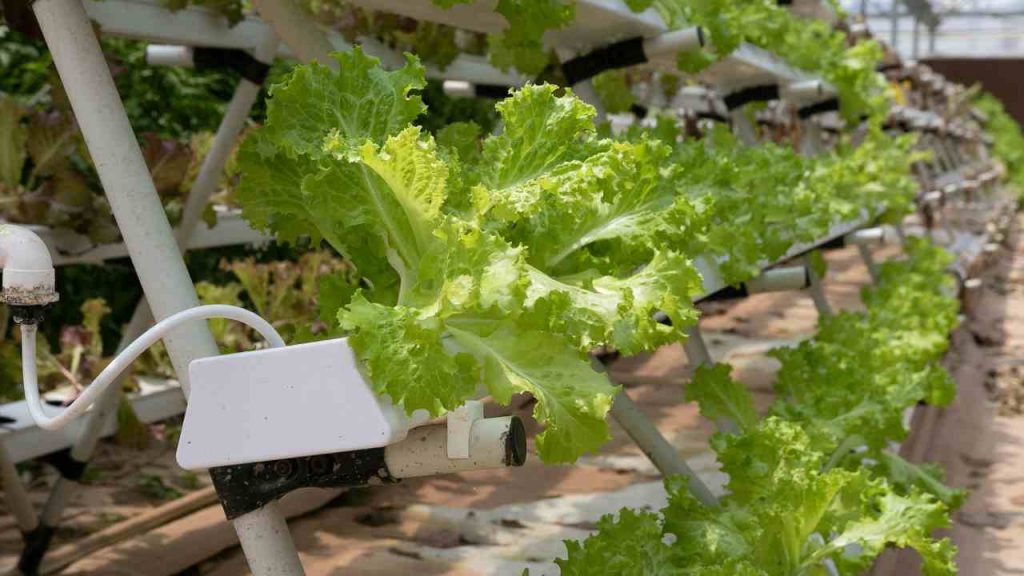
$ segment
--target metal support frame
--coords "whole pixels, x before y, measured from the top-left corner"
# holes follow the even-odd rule
[[[142,286],[155,317],[162,318],[199,304],[197,295],[166,217],[91,24],[81,0],[36,0],[33,8],[93,160]],[[275,506],[267,506],[233,521],[241,544],[254,575],[298,576],[304,573],[283,517]],[[186,398],[189,391],[188,364],[194,359],[220,353],[206,324],[195,321],[172,332],[164,341]]]
[[[69,498],[76,487],[86,464],[91,458],[105,425],[114,417],[121,395],[123,377],[108,389],[85,417],[85,424],[72,446],[64,453],[64,459],[72,466],[59,468],[60,474],[52,488],[39,520],[43,528],[27,536],[26,546],[20,557],[18,567],[25,574],[35,574],[45,554],[53,532],[59,524]],[[224,168],[259,94],[261,84],[241,77],[184,204],[176,238],[179,250],[184,253],[190,238],[201,220],[202,214],[212,194],[216,191]],[[137,304],[118,346],[118,352],[136,339],[152,324],[153,320],[147,301],[144,296]],[[254,59],[270,65],[279,43],[276,36],[268,29],[262,42],[255,51]]]

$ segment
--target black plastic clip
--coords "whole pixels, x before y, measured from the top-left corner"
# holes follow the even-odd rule
[[[260,61],[244,50],[208,47],[195,47],[192,51],[193,66],[198,70],[222,69],[227,68],[235,71],[247,80],[257,85],[262,85],[270,71],[270,65]]]
[[[50,546],[56,528],[41,523],[33,531],[23,534],[23,539],[26,547],[22,550],[17,566],[18,572],[24,576],[34,576],[38,574],[43,559]]]
[[[571,86],[592,78],[602,72],[646,63],[648,59],[643,47],[644,39],[640,37],[635,37],[602,47],[587,54],[570,59],[562,64],[562,69],[567,85]]]
[[[727,110],[732,111],[745,105],[754,102],[770,101],[779,99],[780,95],[778,84],[761,85],[753,86],[736,91],[724,96],[723,100]]]
[[[229,520],[258,509],[296,489],[307,487],[327,488],[363,486],[372,483],[395,483],[399,481],[390,474],[386,463],[384,447],[364,450],[327,454],[211,468],[210,473],[219,498]]]
[[[54,467],[62,477],[67,480],[77,482],[81,480],[87,467],[87,462],[81,461],[74,458],[71,454],[71,450],[68,448],[50,454],[44,457],[43,460]]]
[[[801,120],[805,120],[816,115],[839,110],[839,100],[836,98],[831,98],[826,100],[800,108],[797,111],[798,116]]]

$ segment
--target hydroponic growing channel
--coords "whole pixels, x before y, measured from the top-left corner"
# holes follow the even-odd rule
[[[970,538],[957,531],[975,507],[960,472],[937,447],[980,401],[963,374],[973,346],[994,346],[972,323],[990,320],[1000,267],[1011,261],[1022,167],[1020,129],[994,97],[896,54],[836,3],[666,0],[192,0],[10,0],[0,13],[0,235],[5,331],[0,346],[0,475],[15,542],[6,546],[12,573],[256,574],[381,573],[806,575],[980,573]]]

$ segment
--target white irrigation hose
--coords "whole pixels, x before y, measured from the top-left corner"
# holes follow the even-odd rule
[[[186,322],[216,318],[231,319],[245,324],[256,330],[272,347],[284,347],[285,343],[274,327],[257,314],[240,307],[227,305],[204,305],[181,311],[158,322],[125,348],[93,381],[72,403],[56,416],[50,416],[45,413],[41,400],[38,386],[36,364],[36,324],[21,324],[23,380],[25,396],[30,413],[39,427],[49,430],[59,429],[84,412],[99,398],[103,391],[141,354],[160,340],[170,331]]]

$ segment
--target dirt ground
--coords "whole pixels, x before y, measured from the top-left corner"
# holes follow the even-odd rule
[[[657,473],[619,427],[612,424],[613,440],[598,454],[586,457],[574,466],[544,466],[532,451],[526,467],[406,481],[398,485],[349,491],[317,510],[292,519],[290,527],[309,575],[467,574],[558,574],[551,560],[564,553],[563,539],[585,537],[600,516],[623,507],[657,507],[665,500]],[[971,315],[953,336],[953,347],[947,360],[959,383],[961,393],[951,408],[916,413],[914,434],[904,444],[903,453],[944,464],[951,484],[970,488],[972,494],[949,532],[959,547],[961,574],[968,576],[1024,574],[1024,284],[1024,247],[1013,238],[983,269],[982,284],[969,299]],[[171,442],[164,441],[139,452],[105,441],[88,476],[88,485],[74,495],[56,547],[152,509],[170,499],[207,487],[208,478],[185,473],[174,464]],[[96,552],[70,565],[63,574],[175,574],[229,576],[248,574],[246,563],[218,506],[209,506],[180,520]],[[777,365],[764,355],[768,349],[813,335],[817,314],[806,293],[782,293],[703,305],[702,329],[714,359],[732,362],[737,376],[755,392],[762,408],[771,401],[771,384]],[[689,374],[682,346],[670,346],[646,356],[619,360],[610,372],[708,484],[719,489],[724,481],[706,445],[711,428],[681,396]],[[834,309],[857,309],[859,289],[869,281],[866,269],[853,248],[828,252],[827,294]],[[13,565],[21,539],[9,515],[0,515],[0,566]],[[26,469],[36,503],[41,504],[54,475],[44,466]],[[912,557],[891,554],[874,573],[904,575],[918,573]],[[529,418],[530,404],[525,399],[511,410],[536,427]],[[879,260],[895,255],[893,247],[875,251]],[[173,437],[173,423],[160,431]]]

